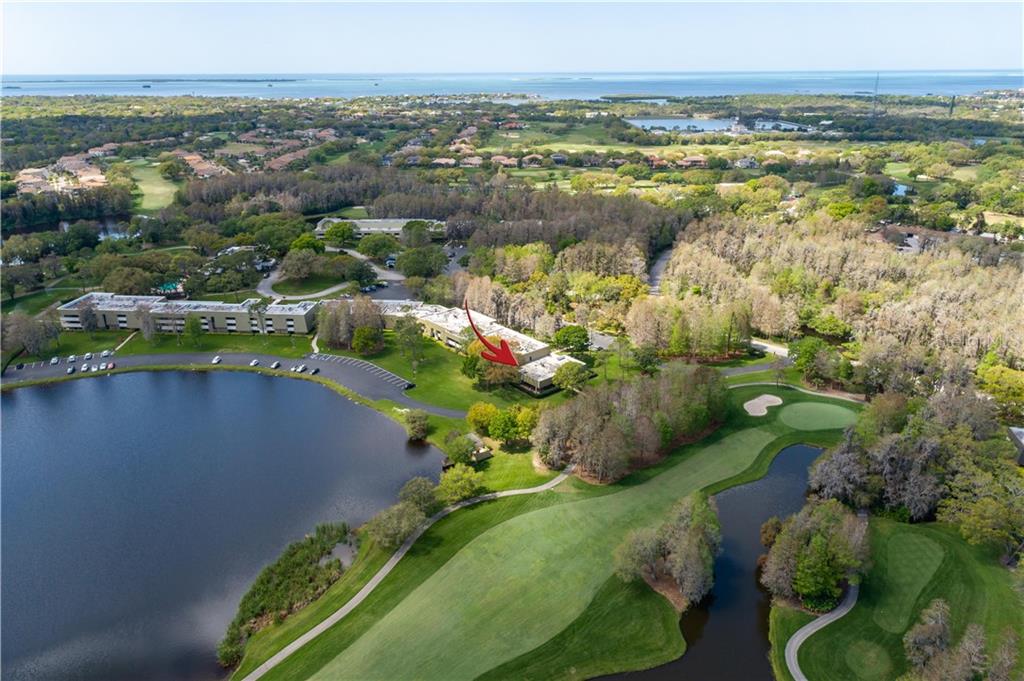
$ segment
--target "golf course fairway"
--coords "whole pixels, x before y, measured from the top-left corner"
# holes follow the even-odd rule
[[[629,530],[657,525],[674,503],[688,494],[740,476],[755,465],[766,468],[771,457],[784,446],[803,439],[799,430],[780,419],[785,407],[762,417],[749,416],[739,406],[753,395],[770,392],[782,398],[785,405],[800,403],[828,406],[829,423],[852,423],[855,408],[788,389],[760,387],[730,390],[731,416],[720,430],[704,440],[681,448],[658,466],[634,474],[616,484],[580,494],[508,517],[478,533],[433,572],[392,604],[377,603],[375,609],[382,614],[371,621],[341,622],[282,662],[264,678],[366,679],[473,679],[557,636],[586,609],[613,572],[612,552]],[[571,480],[546,495],[556,496],[583,484]],[[355,616],[379,595],[375,593],[351,614]],[[814,418],[811,430],[822,430],[822,418]],[[336,628],[350,626],[348,633],[333,636]],[[402,578],[398,569],[382,583]],[[433,527],[420,541],[430,543]],[[805,439],[821,442],[820,434]],[[386,588],[379,598],[389,598]]]

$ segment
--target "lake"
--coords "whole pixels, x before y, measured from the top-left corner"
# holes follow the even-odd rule
[[[685,612],[681,618],[680,627],[687,644],[686,653],[676,661],[645,671],[619,674],[607,677],[627,681],[674,681],[680,679],[742,679],[746,681],[770,681],[774,679],[769,660],[768,618],[771,598],[758,582],[757,559],[764,551],[760,541],[760,526],[771,516],[785,517],[798,511],[803,506],[808,478],[808,468],[822,450],[803,444],[785,447],[776,457],[766,476],[757,481],[729,489],[715,496],[718,507],[723,539],[721,554],[714,563],[715,583],[712,592],[700,605]]]
[[[437,479],[442,456],[436,448],[410,445],[401,427],[386,417],[310,382],[231,372],[155,372],[118,375],[15,390],[2,395],[2,672],[4,679],[124,679],[193,680],[221,678],[214,651],[243,594],[260,569],[320,522],[343,520],[355,526],[395,501],[403,482],[418,474]]]
[[[232,74],[126,75],[49,75],[45,76],[3,75],[4,96],[33,95],[137,95],[160,96],[183,95],[279,98],[337,97],[458,95],[480,93],[530,95],[547,99],[594,99],[616,95],[636,95],[652,100],[667,97],[712,96],[769,93],[780,94],[846,94],[870,93],[875,89],[876,72],[836,71],[797,72],[569,73],[437,74]],[[936,95],[966,94],[988,89],[1015,89],[1024,86],[1022,71],[884,71],[877,75],[879,94]]]
[[[711,131],[728,130],[734,123],[733,119],[673,118],[632,118],[625,120],[631,125],[645,129],[662,128],[668,130],[693,131]]]

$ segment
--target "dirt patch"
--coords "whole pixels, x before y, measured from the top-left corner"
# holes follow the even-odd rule
[[[645,576],[644,580],[652,589],[666,598],[671,604],[679,615],[686,610],[688,606],[688,601],[681,593],[675,581],[671,577],[661,574],[656,577]]]
[[[542,461],[538,451],[532,451],[532,464],[535,471],[540,474],[546,474],[555,472]]]
[[[775,395],[763,394],[755,398],[744,403],[743,407],[747,413],[753,416],[766,416],[768,412],[768,407],[783,405],[783,400]]]

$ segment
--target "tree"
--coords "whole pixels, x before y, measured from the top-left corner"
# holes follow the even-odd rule
[[[559,367],[553,376],[552,381],[555,386],[561,389],[579,393],[586,384],[590,377],[590,370],[584,365],[573,362],[569,362]]]
[[[352,324],[354,328],[365,327],[373,328],[380,330],[384,328],[384,321],[379,309],[373,301],[373,300],[366,296],[357,296],[353,301],[351,305],[351,312]]]
[[[409,440],[414,441],[422,441],[427,437],[429,430],[429,422],[428,415],[425,411],[418,409],[411,409],[405,415],[405,422]]]
[[[415,373],[424,355],[424,348],[422,334],[422,327],[419,322],[412,318],[402,317],[395,321],[394,331],[395,343],[401,355],[409,361],[413,371]]]
[[[529,439],[536,424],[538,418],[536,409],[519,405],[513,405],[494,416],[489,425],[489,432],[491,436],[507,444],[525,441]]]
[[[184,327],[184,332],[190,339],[195,347],[199,347],[201,343],[204,330],[203,331],[199,316],[194,314],[190,314],[186,316]]]
[[[396,260],[396,267],[408,277],[434,277],[444,272],[447,265],[447,258],[442,248],[435,245],[416,248],[409,248],[399,254]]]
[[[47,317],[35,318],[20,312],[14,312],[4,317],[3,332],[3,342],[6,350],[11,351],[23,348],[28,355],[38,356],[52,343],[59,338],[60,328],[56,321]]]
[[[399,493],[399,498],[400,502],[410,504],[425,514],[430,514],[437,504],[436,485],[430,480],[424,477],[414,477],[404,484]]]
[[[443,473],[437,489],[438,496],[447,504],[453,504],[476,495],[483,483],[483,474],[464,464],[456,464]]]
[[[622,580],[627,582],[639,579],[653,577],[657,562],[661,557],[661,546],[658,536],[658,531],[654,529],[632,530],[616,549],[613,556],[615,574]]]
[[[79,307],[79,320],[82,330],[88,333],[92,337],[93,333],[98,327],[98,318],[96,313],[95,304],[89,301]]]
[[[150,293],[154,285],[154,275],[138,267],[120,267],[110,272],[104,279],[101,285],[103,290],[119,294],[134,295],[145,295]]]
[[[426,519],[423,511],[411,503],[403,501],[379,513],[367,523],[366,530],[370,537],[381,546],[388,549],[397,547],[414,532]]]
[[[355,329],[352,342],[352,349],[356,352],[362,355],[371,355],[379,351],[383,346],[383,335],[380,330],[372,327],[361,326]]]
[[[395,238],[385,234],[372,234],[362,237],[357,245],[358,252],[371,258],[382,259],[388,255],[400,251],[400,245]]]
[[[324,243],[315,237],[315,235],[309,232],[304,232],[292,241],[289,247],[289,252],[296,250],[310,250],[317,254],[321,254],[325,252],[325,247]]]
[[[904,647],[908,661],[917,668],[923,667],[937,655],[947,650],[950,644],[951,635],[950,626],[950,612],[948,604],[943,599],[935,599],[922,611],[918,622],[908,630],[903,639]]]
[[[153,340],[156,334],[156,327],[155,320],[148,305],[141,305],[138,311],[139,328],[144,339],[149,342]]]
[[[577,354],[586,352],[590,346],[589,334],[584,327],[576,325],[569,325],[561,328],[554,334],[554,341],[555,345],[573,354]]]
[[[657,369],[660,362],[656,351],[651,346],[642,346],[632,349],[632,360],[637,369],[645,375],[652,375]]]
[[[336,222],[330,225],[326,230],[324,234],[324,239],[328,245],[340,248],[354,238],[354,226],[352,222]]]
[[[490,426],[494,419],[500,412],[499,408],[492,404],[484,402],[477,402],[469,407],[466,418],[475,431],[484,435],[488,435]]]
[[[843,575],[841,570],[834,560],[826,536],[816,533],[797,558],[797,569],[793,584],[793,588],[807,606],[814,610],[828,610],[835,604],[841,592],[839,582]]]
[[[450,440],[446,445],[446,450],[448,454],[448,458],[454,463],[468,464],[472,462],[476,446],[471,439],[464,435],[458,435]]]
[[[319,258],[315,252],[310,249],[303,248],[299,249],[290,250],[284,258],[281,265],[282,272],[285,276],[293,279],[302,280],[309,278],[314,272],[319,262]]]

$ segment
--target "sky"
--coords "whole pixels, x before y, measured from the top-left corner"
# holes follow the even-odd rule
[[[952,70],[1021,69],[1024,58],[1024,3],[878,2],[613,3],[495,2],[397,3],[263,2],[187,3],[6,2],[2,2],[2,71],[6,74],[460,73],[530,72],[850,70]]]

